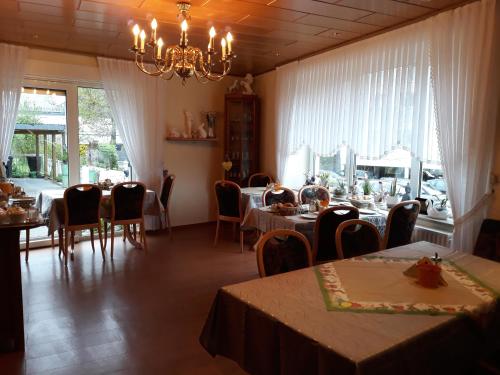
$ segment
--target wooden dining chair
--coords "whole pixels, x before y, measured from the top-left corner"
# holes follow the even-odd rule
[[[295,193],[290,189],[282,186],[279,190],[269,189],[265,191],[262,196],[262,201],[264,206],[268,206],[277,203],[295,203],[296,201]]]
[[[104,217],[105,225],[105,245],[107,242],[107,224],[110,224],[111,259],[114,254],[114,230],[116,225],[123,225],[124,235],[128,235],[132,236],[129,225],[139,225],[139,232],[140,242],[144,250],[147,251],[147,244],[143,210],[146,191],[146,187],[143,183],[135,181],[116,184],[111,191],[111,212],[109,217]]]
[[[271,176],[267,174],[263,173],[255,173],[250,176],[248,182],[248,186],[251,187],[265,187],[269,184],[273,182],[273,180]]]
[[[75,231],[89,229],[92,249],[95,253],[94,238],[94,234],[93,230],[97,228],[103,260],[105,259],[105,251],[103,243],[100,219],[100,207],[102,195],[102,191],[97,185],[87,184],[80,184],[67,188],[64,192],[63,200],[64,202],[64,217],[63,232],[64,241],[63,252],[65,265],[67,265],[69,240],[73,251],[74,247],[74,237]],[[74,260],[74,255],[72,251],[70,259]],[[63,239],[59,238],[60,243]]]
[[[405,245],[411,243],[411,238],[420,210],[420,202],[413,200],[405,201],[395,205],[389,212],[382,245],[383,249],[387,249]]]
[[[359,211],[356,207],[346,206],[336,206],[327,209],[319,213],[318,217],[315,223],[313,238],[313,259],[315,263],[328,261],[337,259],[337,253],[335,237],[336,230],[341,223],[347,220],[358,219],[359,217]]]
[[[279,229],[270,231],[264,234],[257,244],[257,262],[260,277],[265,277],[296,270],[312,266],[312,255],[309,243],[304,235],[296,231],[285,229]]]
[[[233,182],[225,180],[220,180],[215,182],[214,187],[216,197],[217,211],[217,221],[215,238],[214,242],[214,246],[217,246],[221,222],[232,222],[234,226],[238,223],[240,231],[240,245],[241,251],[243,254],[244,234],[241,227],[244,217],[244,213],[242,207],[242,196],[240,186]]]
[[[335,238],[337,254],[338,259],[349,258],[377,252],[381,250],[381,238],[378,229],[371,223],[364,220],[354,219],[342,222],[338,227],[335,234]]]
[[[307,185],[302,187],[299,191],[298,196],[298,201],[302,204],[306,204],[313,200],[318,200],[322,201],[326,199],[329,203],[331,198],[330,193],[327,188],[317,185]]]
[[[478,237],[475,245],[473,254],[480,257],[498,262],[500,262],[500,220],[489,219],[485,219],[482,223]]]
[[[165,222],[167,225],[170,235],[172,235],[172,229],[170,217],[169,212],[169,208],[170,198],[173,188],[176,176],[171,174],[164,177],[160,198],[163,208],[163,213]]]

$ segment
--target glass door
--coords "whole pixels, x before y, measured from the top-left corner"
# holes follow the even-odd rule
[[[131,180],[131,167],[122,140],[111,115],[111,111],[103,89],[99,88],[78,87],[79,156],[80,160],[80,183],[101,183],[106,182],[114,184],[125,181]]]

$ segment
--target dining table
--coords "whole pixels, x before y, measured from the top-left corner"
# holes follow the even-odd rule
[[[37,198],[35,205],[41,214],[46,220],[48,229],[49,236],[59,229],[64,221],[64,189],[52,189],[50,190],[42,190]],[[157,230],[163,228],[163,215],[161,215],[163,207],[155,191],[148,189],[145,194],[144,207],[144,212],[145,226],[146,230]],[[109,202],[111,195],[111,190],[102,190],[102,211],[109,210]]]
[[[299,374],[396,374],[465,373],[491,346],[500,344],[500,264],[495,262],[426,242],[417,242],[364,256],[331,262],[299,270],[222,287],[216,295],[199,339],[202,346],[213,356],[220,355],[236,361],[242,369],[251,374],[267,375],[282,374],[292,375]],[[403,273],[423,257],[431,258],[437,254],[436,261],[440,260],[441,274],[447,285],[432,289],[423,287],[413,278]]]
[[[251,207],[244,217],[242,224],[242,229],[256,229],[264,233],[272,230],[281,229],[288,229],[297,231],[305,235],[312,247],[313,241],[313,236],[315,224],[318,216],[318,212],[301,214],[299,213],[293,215],[283,216],[278,213],[274,212],[270,206],[261,206],[259,207]],[[387,218],[387,213],[361,209],[359,218],[373,224],[378,230],[383,239]],[[347,203],[330,202],[330,207],[335,206],[341,207]]]

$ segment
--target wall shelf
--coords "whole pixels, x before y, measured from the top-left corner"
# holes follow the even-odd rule
[[[216,138],[191,138],[173,137],[166,137],[167,142],[168,141],[175,142],[216,142],[219,140]]]

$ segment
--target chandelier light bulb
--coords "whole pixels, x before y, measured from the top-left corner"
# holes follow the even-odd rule
[[[231,54],[232,50],[232,45],[233,37],[231,33],[229,32],[228,32],[226,37],[227,41],[227,50],[228,54]]]
[[[226,39],[224,38],[221,39],[222,55],[222,60],[225,60],[226,56]]]
[[[182,24],[181,22],[181,30],[184,32],[186,32],[188,28],[188,24],[186,20],[183,20]]]
[[[143,51],[145,50],[145,44],[146,34],[144,30],[141,30],[140,35],[141,43],[140,50]]]
[[[151,28],[154,30],[156,30],[158,26],[157,20],[154,17],[151,23]]]
[[[161,59],[161,51],[164,44],[162,38],[160,37],[157,42],[157,54],[156,58],[159,59]]]
[[[132,30],[134,37],[134,43],[133,48],[136,49],[138,48],[138,37],[140,32],[140,28],[139,28],[138,24],[135,24]]]
[[[209,32],[210,37],[213,38],[216,36],[216,32],[214,27],[212,26]]]

